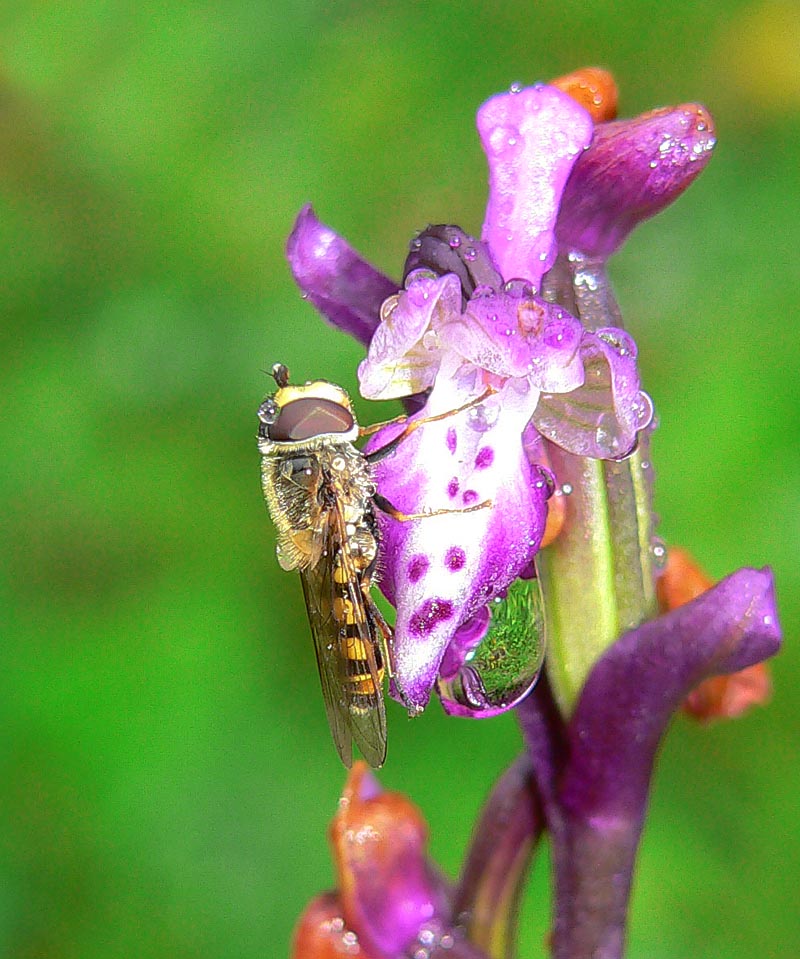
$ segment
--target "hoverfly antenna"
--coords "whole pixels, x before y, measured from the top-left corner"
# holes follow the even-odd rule
[[[275,380],[278,387],[281,388],[285,388],[289,383],[289,369],[283,364],[277,363],[272,366],[271,374]]]

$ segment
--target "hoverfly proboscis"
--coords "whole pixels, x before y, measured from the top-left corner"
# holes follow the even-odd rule
[[[381,767],[386,757],[386,721],[383,694],[384,677],[393,673],[392,632],[369,592],[375,580],[381,540],[373,508],[377,507],[400,521],[437,515],[437,511],[423,514],[403,514],[377,492],[371,465],[388,455],[420,425],[453,415],[486,400],[494,391],[491,387],[473,401],[446,413],[410,421],[389,443],[367,454],[357,449],[353,442],[386,424],[360,429],[346,390],[324,379],[292,386],[286,366],[276,363],[271,372],[278,388],[258,408],[262,487],[268,508],[277,531],[277,557],[282,569],[299,571],[313,639],[327,717],[339,756],[347,767],[351,766],[353,741],[371,766]],[[488,501],[457,511],[468,512],[491,505]]]

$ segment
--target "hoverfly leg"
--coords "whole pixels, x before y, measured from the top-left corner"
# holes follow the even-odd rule
[[[375,493],[372,498],[375,505],[383,512],[394,519],[403,522],[418,520],[443,515],[468,513],[492,507],[492,500],[485,500],[478,504],[469,507],[436,509],[421,513],[408,514],[399,510],[387,499],[379,493]]]
[[[371,464],[378,462],[395,451],[395,449],[417,429],[429,423],[443,420],[479,405],[498,391],[490,385],[477,397],[461,406],[442,413],[418,419],[407,423],[404,429],[395,437],[384,446],[365,455],[366,460]],[[403,422],[406,417],[399,417],[383,425],[388,425],[394,422]]]
[[[380,635],[379,641],[385,669],[390,680],[394,675],[394,634],[391,626],[387,623],[369,591],[369,583],[362,590],[365,605],[371,621]]]
[[[405,422],[408,418],[406,414],[403,414],[389,420],[376,423],[366,427],[359,427],[359,439],[372,435],[385,427],[396,424]]]

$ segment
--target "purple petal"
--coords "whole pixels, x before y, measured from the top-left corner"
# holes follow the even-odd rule
[[[529,370],[531,355],[529,343],[519,325],[518,314],[519,299],[505,294],[474,297],[468,304],[466,312],[460,320],[443,329],[439,337],[444,350],[457,354],[484,371],[503,377],[526,376]]]
[[[690,603],[630,631],[607,650],[590,673],[569,727],[573,756],[563,787],[563,801],[573,814],[636,817],[643,814],[646,791],[656,747],[671,716],[694,687],[711,675],[736,672],[777,653],[781,641],[771,571],[745,568],[735,572]]]
[[[381,303],[399,290],[399,285],[387,277],[363,259],[336,233],[316,218],[311,205],[306,205],[300,212],[287,242],[286,254],[293,276],[300,289],[329,323],[367,345],[379,323]]]
[[[397,608],[394,645],[396,689],[409,709],[422,709],[427,702],[444,653],[458,629],[507,588],[529,563],[542,537],[546,515],[547,482],[529,464],[520,440],[538,394],[517,379],[477,407],[422,427],[379,464],[376,472],[379,492],[406,514],[442,510],[455,511],[404,523],[379,515],[383,536],[383,578],[381,586]],[[432,415],[454,410],[481,390],[466,390],[458,375],[439,375],[423,414]],[[376,439],[374,446],[386,444],[388,434]],[[491,506],[475,508],[490,500]]]
[[[637,350],[634,340],[622,330],[608,328],[584,333],[581,348],[581,354],[585,369],[585,383],[570,393],[543,394],[533,417],[533,423],[542,435],[570,453],[601,459],[618,459],[628,455],[635,446],[638,431],[645,429],[653,418],[652,400],[640,390],[636,362]]]
[[[552,264],[555,256],[553,233],[562,192],[577,157],[591,140],[592,124],[589,114],[569,96],[552,87],[538,86],[495,96],[482,105],[477,114],[478,129],[489,164],[489,195],[482,235],[502,276],[507,280],[521,277],[538,286],[542,275]]]
[[[463,358],[484,371],[503,378],[526,377],[535,389],[569,393],[584,382],[583,358],[578,354],[583,338],[583,330],[579,321],[559,306],[532,295],[516,292],[476,295],[468,303],[464,315],[439,331],[439,341],[442,348]]]
[[[577,160],[564,192],[555,232],[559,250],[578,251],[589,256],[609,257],[638,223],[656,214],[679,196],[705,167],[715,144],[713,121],[706,109],[696,103],[656,110],[630,120],[616,121],[597,125],[590,148]]]

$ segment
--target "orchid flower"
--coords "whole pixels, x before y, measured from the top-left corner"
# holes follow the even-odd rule
[[[429,418],[463,406],[492,386],[496,394],[466,414],[424,426],[377,470],[379,491],[405,513],[447,513],[409,523],[383,519],[384,592],[396,608],[394,685],[412,711],[425,706],[447,650],[463,649],[462,663],[488,628],[491,606],[532,563],[544,533],[547,499],[553,489],[547,473],[532,460],[532,445],[545,435],[575,454],[616,459],[629,454],[652,417],[652,403],[639,387],[635,343],[614,325],[589,331],[564,308],[537,295],[544,274],[556,261],[555,235],[561,195],[578,158],[592,140],[593,124],[589,113],[569,95],[546,85],[495,96],[478,111],[478,127],[490,167],[490,191],[481,243],[455,228],[415,239],[407,262],[405,287],[384,301],[359,376],[362,394],[375,400],[429,393],[420,416]],[[375,291],[389,286],[306,208],[299,218],[287,249],[295,276],[310,299],[336,324],[363,338]],[[492,509],[458,512],[487,500]],[[371,445],[378,447],[392,434],[380,434]],[[538,431],[529,442],[529,423]],[[366,300],[354,294],[363,287]]]
[[[382,276],[307,208],[301,212],[287,247],[298,285],[328,320],[369,347],[358,374],[365,397],[412,399],[421,418],[474,404],[461,413],[425,424],[383,461],[376,478],[381,494],[407,513],[439,513],[408,524],[383,518],[384,591],[397,610],[394,692],[412,711],[423,707],[435,685],[448,712],[481,718],[515,706],[527,751],[491,793],[458,888],[452,889],[423,861],[420,843],[391,881],[380,879],[385,864],[361,864],[359,875],[378,877],[376,888],[339,869],[340,893],[325,901],[326,918],[356,936],[370,959],[445,954],[507,959],[514,952],[516,908],[528,861],[543,830],[550,832],[554,872],[552,954],[559,959],[618,959],[623,953],[628,901],[655,754],[672,715],[684,704],[704,717],[737,713],[769,693],[762,661],[777,652],[781,639],[770,569],[740,569],[714,586],[655,536],[649,444],[654,408],[639,384],[636,344],[626,330],[608,281],[605,264],[635,225],[671,203],[703,169],[715,144],[711,117],[694,103],[617,121],[614,81],[602,71],[585,70],[545,85],[493,96],[478,112],[478,128],[489,163],[489,199],[479,240],[454,225],[430,227],[412,241],[401,284]],[[492,696],[493,674],[520,644],[525,648],[529,669]],[[546,622],[546,678],[535,684]],[[434,919],[439,938],[428,948],[418,937]],[[393,939],[376,934],[376,920],[399,931]],[[391,426],[372,441],[376,449],[393,437]],[[365,779],[357,788],[370,797],[378,788]],[[309,950],[310,959],[339,953]],[[358,902],[344,907],[346,889]],[[402,918],[386,919],[403,904]],[[485,500],[492,506],[464,512]]]

